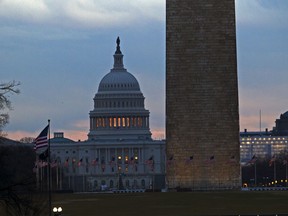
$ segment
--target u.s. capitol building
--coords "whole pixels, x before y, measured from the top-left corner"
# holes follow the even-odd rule
[[[117,45],[114,57],[114,67],[102,79],[94,98],[94,109],[89,113],[90,123],[90,128],[87,141],[75,141],[65,138],[63,133],[59,132],[54,133],[54,137],[50,140],[51,150],[51,160],[53,183],[53,189],[67,189],[75,191],[96,191],[102,189],[160,189],[165,187],[165,140],[152,140],[149,124],[149,110],[145,109],[144,101],[145,99],[140,89],[139,83],[135,77],[124,68],[123,61],[123,55],[120,49],[120,41],[117,37]]]

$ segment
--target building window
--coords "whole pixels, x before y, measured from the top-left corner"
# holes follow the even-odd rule
[[[142,118],[140,117],[138,117],[138,127],[142,127]]]
[[[111,116],[109,119],[109,126],[110,128],[113,127],[113,120]]]
[[[127,123],[126,126],[129,127],[130,127],[130,118],[128,116],[126,119]]]
[[[137,123],[137,118],[135,117],[134,116],[132,120],[133,122],[133,126],[136,127],[137,125],[136,121]]]
[[[119,154],[117,158],[118,160],[118,164],[122,164],[122,156],[120,155]]]
[[[138,187],[137,180],[135,179],[133,183],[133,187],[136,188]]]
[[[129,156],[127,155],[125,155],[125,164],[128,164],[129,162]]]
[[[129,180],[126,180],[126,187],[130,187],[130,183]]]
[[[113,120],[113,126],[116,127],[117,127],[117,118],[114,117]]]
[[[145,180],[143,178],[141,181],[141,185],[144,189],[145,187]]]

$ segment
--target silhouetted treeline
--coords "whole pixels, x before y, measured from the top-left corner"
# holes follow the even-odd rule
[[[0,213],[4,212],[8,216],[16,216],[20,215],[31,216],[37,215],[40,216],[43,210],[47,209],[47,198],[46,194],[41,193],[37,191],[36,182],[36,176],[33,169],[35,162],[35,153],[31,146],[21,145],[23,144],[15,145],[4,145],[0,143]]]

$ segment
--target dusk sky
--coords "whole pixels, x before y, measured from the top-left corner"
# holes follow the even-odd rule
[[[51,119],[51,132],[64,132],[66,138],[86,140],[89,127],[89,113],[93,108],[93,98],[98,89],[98,85],[104,75],[108,73],[113,66],[113,55],[115,51],[117,35],[121,40],[121,49],[124,56],[124,67],[135,76],[145,97],[145,103],[146,109],[150,110],[150,126],[154,138],[165,138],[165,0],[159,0],[108,0],[1,0],[0,8],[0,82],[8,82],[14,80],[21,82],[19,95],[9,95],[14,109],[10,111],[10,122],[4,129],[10,139],[19,139],[25,137],[36,137],[41,130],[47,125],[47,119]],[[261,128],[271,130],[280,114],[288,111],[288,100],[287,96],[288,84],[288,42],[288,0],[236,0],[237,51],[238,63],[240,130],[259,130],[259,113],[261,109]]]

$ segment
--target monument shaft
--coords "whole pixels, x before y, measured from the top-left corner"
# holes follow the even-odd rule
[[[168,188],[190,188],[203,190],[208,189],[227,189],[240,187],[239,119],[238,102],[238,92],[236,48],[235,11],[235,2],[231,0],[166,0],[166,116],[167,158],[167,174]]]

